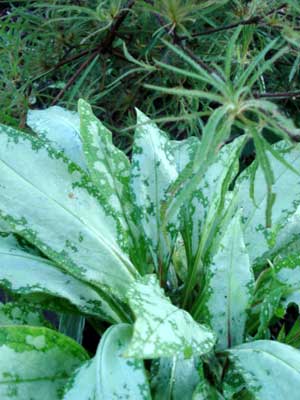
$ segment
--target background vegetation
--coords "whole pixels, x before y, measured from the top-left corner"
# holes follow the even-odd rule
[[[1,99],[0,122],[25,129],[28,108],[44,108],[57,104],[74,111],[79,97],[89,101],[97,115],[113,132],[115,142],[125,150],[130,150],[132,142],[132,127],[135,121],[134,106],[138,108],[165,127],[173,137],[180,138],[201,133],[201,126],[218,104],[214,99],[201,95],[180,92],[181,89],[191,89],[216,94],[216,90],[207,79],[200,80],[188,75],[192,68],[166,44],[172,43],[211,76],[223,76],[231,65],[228,81],[232,85],[236,76],[257,60],[258,54],[264,53],[252,68],[257,72],[252,86],[247,82],[248,98],[267,99],[277,103],[286,116],[292,117],[295,123],[299,124],[300,85],[299,81],[300,41],[300,7],[297,0],[282,1],[208,0],[145,0],[69,1],[55,0],[42,2],[26,1],[1,2],[0,49],[0,93]],[[146,85],[177,89],[170,93],[152,88]],[[186,70],[186,75],[165,67],[177,66]],[[229,52],[229,41],[235,43]],[[261,69],[270,59],[267,68]]]

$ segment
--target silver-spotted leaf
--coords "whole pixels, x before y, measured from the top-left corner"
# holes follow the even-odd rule
[[[131,186],[138,212],[137,218],[144,232],[154,264],[158,269],[159,260],[164,261],[168,258],[170,250],[163,234],[161,215],[161,205],[164,199],[168,187],[177,177],[177,173],[175,160],[170,148],[170,142],[165,134],[141,112],[137,109],[137,125],[134,140],[131,175]]]
[[[96,187],[98,187],[108,203],[112,205],[120,220],[125,231],[128,231],[128,220],[129,216],[128,209],[130,202],[129,184],[130,166],[129,160],[124,153],[113,145],[111,132],[97,119],[93,113],[90,105],[83,100],[79,100],[78,107],[80,118],[81,136],[85,155],[90,175]]]
[[[181,356],[176,356],[172,358],[163,358],[153,361],[158,365],[155,365],[156,372],[153,372],[152,383],[153,400],[169,399],[178,400],[191,400],[192,396],[199,381],[199,375],[198,368],[200,363],[193,357],[186,359]]]
[[[247,311],[250,305],[252,298],[252,288],[254,280],[249,258],[244,242],[242,229],[240,221],[240,213],[237,213],[227,227],[219,244],[219,247],[206,269],[207,273],[204,294],[203,307],[201,317],[208,323],[217,334],[218,340],[216,347],[219,351],[242,343],[244,339]]]
[[[124,251],[127,242],[116,214],[111,204],[107,204],[105,200],[93,185],[86,174],[62,155],[50,147],[48,143],[4,126],[0,127],[0,216],[9,224],[13,231],[24,237],[64,269],[80,279],[92,282],[103,290],[111,292],[119,298],[123,299],[129,285],[137,274],[135,269]]]
[[[196,153],[201,143],[199,139],[195,137],[190,137],[190,138],[183,140],[178,141],[172,140],[169,143],[169,148],[173,155],[177,172],[180,174],[187,166],[189,164],[193,161]]]
[[[240,137],[229,144],[223,146],[216,156],[215,162],[208,166],[205,175],[193,193],[187,207],[185,222],[185,229],[188,230],[191,243],[191,251],[193,256],[195,256],[199,247],[201,240],[201,246],[207,247],[209,242],[210,236],[225,212],[224,207],[227,192],[230,185],[238,172],[239,164],[239,157],[241,149],[244,145],[245,141],[244,137]]]
[[[86,168],[86,164],[83,153],[82,144],[80,138],[80,126],[79,115],[75,112],[70,111],[58,106],[53,106],[43,110],[29,110],[27,117],[27,125],[40,136],[45,137],[50,140],[54,148],[61,150],[73,161],[83,168]]]
[[[131,357],[149,359],[163,357],[170,357],[182,354],[187,358],[193,355],[200,355],[209,352],[212,348],[215,342],[214,334],[206,327],[197,323],[185,310],[180,309],[173,305],[160,287],[155,275],[148,275],[138,280],[133,284],[128,292],[128,298],[129,304],[135,315],[136,319],[134,324],[133,337],[126,351],[126,355]]]
[[[274,263],[274,270],[276,278],[283,286],[284,290],[284,293],[281,299],[281,303],[286,307],[290,304],[293,303],[300,307],[300,258],[299,254],[294,252],[286,256],[281,257],[277,257]]]
[[[63,400],[97,400],[100,398],[96,396],[96,383],[97,375],[96,362],[96,358],[87,361],[74,372],[67,383],[64,391]]]
[[[28,303],[24,302],[11,302],[4,304],[0,303],[0,326],[13,325],[23,325],[40,326],[51,327],[51,324],[47,321],[43,315],[41,307]]]
[[[149,266],[145,265],[144,254],[144,239],[142,235],[142,231],[138,229],[138,224],[135,219],[137,217],[132,200],[129,182],[130,178],[130,164],[128,159],[124,152],[115,147],[112,140],[112,133],[97,119],[93,113],[90,105],[81,99],[78,104],[81,130],[80,133],[82,140],[84,152],[91,178],[95,185],[99,190],[107,203],[113,206],[116,215],[120,223],[120,227],[123,231],[123,235],[128,237],[128,251],[132,260],[139,271],[148,270]]]
[[[123,324],[119,324],[109,328],[102,337],[95,356],[93,360],[79,368],[73,376],[67,386],[67,390],[63,398],[65,400],[125,400],[129,399],[142,400],[151,400],[150,390],[142,360],[123,357],[123,353],[129,343],[132,333],[132,329],[129,325]]]
[[[251,263],[261,263],[265,262],[267,258],[277,253],[280,249],[296,240],[300,232],[300,215],[298,207],[300,204],[300,178],[298,175],[268,152],[269,163],[273,173],[274,183],[271,190],[274,194],[274,203],[272,206],[272,223],[271,227],[266,227],[266,221],[267,191],[264,173],[261,167],[255,162],[243,172],[237,181],[236,185],[236,189],[239,199],[239,204],[243,209],[245,242],[249,252]],[[298,171],[300,167],[300,149],[299,145],[290,148],[286,143],[280,142],[275,148],[289,165]]]
[[[120,324],[111,327],[106,331],[101,340],[99,348],[97,351],[97,372],[100,376],[96,382],[97,391],[99,394],[99,398],[111,400],[123,400],[131,398],[138,400],[150,400],[151,396],[145,371],[143,361],[138,359],[124,357],[124,353],[131,339],[132,333],[132,327],[124,324]]]
[[[13,399],[18,400],[57,400],[61,399],[63,388],[73,371],[89,358],[84,349],[74,341],[54,331],[47,328],[22,326],[10,326],[8,327],[0,327],[0,398],[3,400],[9,400]]]
[[[10,227],[9,226],[4,220],[0,219],[0,233],[10,233],[11,231]]]
[[[78,309],[82,313],[99,317],[112,322],[119,322],[118,314],[116,314],[110,304],[109,296],[103,297],[94,289],[90,285],[79,280],[61,270],[48,260],[29,253],[23,250],[18,244],[14,237],[10,236],[8,238],[0,237],[0,285],[16,294],[29,297],[40,294],[44,296],[65,299]]]
[[[202,381],[198,386],[194,392],[191,398],[193,400],[225,400],[225,398],[218,392],[216,388],[211,385],[206,381]],[[242,399],[245,400],[249,400],[247,399]]]
[[[255,338],[258,339],[269,339],[269,334],[268,329],[271,319],[275,316],[278,309],[280,305],[280,302],[284,292],[285,291],[283,287],[277,287],[269,292],[265,292],[263,301],[260,306],[259,315],[259,324]]]
[[[206,170],[214,161],[217,154],[218,147],[229,136],[232,122],[231,118],[224,118],[229,110],[230,105],[225,105],[216,109],[211,115],[203,131],[201,144],[198,148],[193,158],[193,162],[187,165],[175,181],[168,188],[166,199],[162,208],[162,213],[165,219],[172,221],[174,217],[176,217],[186,202],[190,200],[192,195],[205,175]]]
[[[300,386],[300,351],[290,346],[278,342],[267,340],[259,340],[252,342],[246,343],[239,346],[228,351],[229,357],[233,364],[232,368],[236,372],[242,375],[248,390],[252,393],[255,400],[280,400],[284,399],[295,400],[299,400]]]

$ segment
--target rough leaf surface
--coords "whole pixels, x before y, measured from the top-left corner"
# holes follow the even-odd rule
[[[186,357],[190,357],[193,355],[200,355],[209,352],[213,346],[215,341],[214,334],[207,328],[195,322],[187,312],[176,307],[170,301],[165,295],[154,275],[148,275],[135,282],[131,287],[128,293],[128,299],[130,306],[136,317],[132,339],[126,353],[127,356],[146,359],[150,358],[169,357],[182,354]]]

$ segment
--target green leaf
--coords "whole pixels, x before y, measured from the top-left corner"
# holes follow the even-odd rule
[[[169,399],[178,400],[190,400],[199,381],[199,375],[198,371],[199,363],[194,358],[184,359],[181,355],[170,358],[162,358],[155,361],[157,370],[153,375],[152,380],[152,386],[153,400]]]
[[[281,341],[287,344],[297,348],[299,349],[300,345],[300,320],[299,316],[293,325],[293,326],[287,335]],[[278,337],[277,340],[279,340]]]
[[[230,118],[224,119],[229,110],[228,107],[223,106],[216,109],[211,115],[203,131],[201,144],[198,148],[192,162],[187,165],[173,184],[170,184],[162,209],[162,214],[166,221],[171,221],[180,211],[183,205],[191,199],[192,195],[199,185],[205,174],[208,168],[215,160],[218,148],[221,143],[226,140],[229,135],[232,122]]]
[[[207,247],[210,238],[219,221],[225,213],[224,207],[225,203],[225,198],[229,187],[238,172],[239,164],[239,157],[241,150],[245,143],[245,137],[241,137],[236,139],[231,143],[223,146],[221,150],[219,151],[213,164],[208,167],[201,181],[193,194],[188,207],[189,220],[185,222],[188,224],[189,233],[192,243],[192,255],[196,256],[197,252],[203,252],[203,248]]]
[[[232,368],[228,368],[226,372],[223,379],[222,384],[223,394],[225,399],[232,400],[254,400],[252,394],[246,389],[244,381],[242,377],[237,371]]]
[[[38,134],[38,136],[45,137],[52,143],[52,146],[58,150],[63,150],[66,155],[73,161],[83,168],[86,168],[86,162],[84,158],[81,140],[80,137],[80,123],[78,113],[70,111],[58,106],[54,106],[43,110],[29,110],[27,117],[27,124],[32,130]]]
[[[163,234],[161,215],[161,205],[166,193],[168,187],[177,177],[177,172],[174,157],[170,149],[170,142],[164,133],[140,111],[137,110],[137,126],[135,134],[132,159],[131,182],[131,186],[134,198],[138,211],[138,215],[137,219],[142,226],[153,261],[157,269],[161,261],[165,261],[168,257],[170,250]]]
[[[187,312],[176,307],[170,301],[165,295],[154,275],[149,275],[138,280],[133,284],[128,292],[128,298],[129,304],[136,317],[132,339],[126,353],[127,356],[147,359],[163,357],[170,357],[182,354],[187,358],[193,355],[200,355],[209,352],[213,346],[215,341],[214,334],[207,328],[195,322]]]
[[[216,347],[219,351],[242,343],[244,339],[247,314],[247,310],[250,305],[252,297],[252,290],[254,279],[250,264],[249,256],[245,247],[240,219],[240,213],[237,213],[227,227],[221,240],[219,246],[210,263],[206,268],[207,273],[206,278],[206,285],[204,289],[202,311],[199,317],[210,325],[217,334],[218,340]]]
[[[96,396],[96,382],[97,376],[96,359],[94,358],[86,362],[75,371],[67,383],[65,387],[64,393],[63,400],[98,400]]]
[[[81,136],[83,144],[84,153],[86,158],[88,169],[94,184],[100,191],[108,204],[112,204],[125,232],[128,230],[128,217],[127,213],[130,201],[129,185],[130,165],[129,161],[125,154],[114,146],[112,142],[112,134],[95,116],[92,111],[91,106],[83,100],[79,100],[78,107],[80,118]]]
[[[118,399],[149,399],[151,398],[148,384],[143,363],[140,359],[125,358],[123,354],[129,344],[132,334],[132,329],[129,325],[119,324],[108,329],[102,338],[97,353],[97,371],[101,372],[96,385],[100,398],[106,399],[110,397]]]
[[[11,325],[23,325],[40,326],[51,327],[51,325],[45,318],[42,313],[41,307],[31,304],[23,302],[9,302],[11,303],[1,304],[0,302],[0,326]]]
[[[178,141],[174,140],[169,140],[169,148],[173,155],[176,169],[179,174],[185,169],[187,165],[193,161],[196,153],[201,143],[199,139],[195,137],[190,137],[186,139]]]
[[[211,385],[207,382],[203,381],[198,386],[193,394],[192,399],[193,400],[225,400],[225,399],[216,389],[216,388]]]
[[[256,339],[260,339],[266,338],[265,336],[267,332],[268,327],[271,320],[275,315],[280,303],[281,298],[284,291],[282,287],[278,287],[273,290],[265,294],[263,301],[260,307],[259,321],[259,325],[257,333],[255,337]]]
[[[272,41],[259,52],[258,54],[252,61],[245,70],[241,70],[241,74],[235,78],[236,80],[236,84],[235,82],[236,87],[240,88],[244,86],[251,76],[253,74],[255,74],[255,71],[259,66],[261,62],[263,66],[266,64],[265,57],[269,51],[273,48],[278,40],[277,38]],[[257,70],[256,73],[257,75]]]
[[[289,304],[293,303],[300,307],[300,257],[298,253],[292,253],[287,256],[281,257],[282,256],[277,257],[274,261],[274,268],[276,279],[283,285],[285,289],[284,294],[282,299],[282,303],[286,308]]]
[[[113,294],[120,299],[123,299],[129,285],[138,274],[125,252],[127,241],[113,207],[107,203],[88,178],[76,165],[72,163],[61,154],[52,149],[47,142],[23,134],[13,129],[2,126],[0,130],[0,182],[1,188],[0,215],[10,226],[13,230],[33,244],[62,268],[77,277],[95,284],[102,290]]]
[[[267,193],[263,169],[255,162],[243,172],[236,182],[236,190],[240,205],[243,209],[243,215],[245,243],[248,249],[251,262],[257,264],[265,262],[267,258],[273,256],[281,249],[296,240],[300,232],[300,213],[298,207],[300,203],[300,177],[293,172],[285,165],[268,152],[269,163],[274,175],[274,183],[271,190],[274,194],[274,201],[272,209],[272,227],[269,228],[265,226],[265,212],[267,204]],[[274,147],[294,169],[299,170],[300,166],[300,146],[288,147],[285,143],[281,142]]]
[[[299,138],[300,129],[297,127],[292,119],[287,117],[275,103],[264,99],[252,99],[244,102],[246,109],[251,109],[266,123],[268,127],[275,135],[280,137],[285,140],[289,144],[293,138],[296,142],[298,136]]]
[[[300,384],[300,351],[282,343],[266,340],[260,340],[254,342],[246,343],[228,351],[229,357],[233,364],[233,369],[237,372],[241,374],[246,383],[248,390],[253,394],[255,399],[260,400],[280,400],[284,399],[295,400],[299,400]]]
[[[174,88],[167,87],[149,84],[144,84],[145,88],[166,94],[174,95],[182,97],[192,98],[193,97],[215,102],[222,104],[223,100],[222,96],[206,91],[202,90],[184,89],[174,87]],[[186,76],[191,74],[187,73],[183,70],[173,67],[173,71],[181,74],[185,73]],[[164,68],[167,64],[156,63]]]
[[[149,400],[151,399],[150,391],[144,367],[142,360],[132,359],[123,357],[123,353],[131,339],[132,329],[129,325],[124,324],[120,324],[111,327],[106,331],[102,338],[96,354],[93,360],[76,371],[67,386],[67,391],[62,399],[67,400],[73,400],[116,399],[120,400],[124,399]]]
[[[167,41],[162,40],[165,46],[170,49],[192,68],[198,73],[199,79],[201,79],[205,82],[210,84],[216,89],[223,92],[226,91],[226,85],[222,78],[218,74],[214,72],[210,73],[203,68],[199,63],[193,59],[184,51],[179,47],[174,45]]]
[[[258,163],[263,171],[267,187],[266,213],[266,227],[270,228],[272,224],[272,209],[275,199],[275,195],[272,191],[272,187],[274,183],[274,175],[270,163],[267,153],[267,149],[265,143],[266,142],[259,131],[258,133],[255,128],[250,130],[253,137],[256,154],[256,158]]]
[[[22,400],[26,399],[37,400],[57,400],[61,398],[63,388],[67,380],[74,370],[87,360],[88,356],[84,349],[72,340],[50,329],[38,327],[16,326],[0,327],[0,396],[2,400],[11,399]]]
[[[11,230],[8,224],[4,221],[0,219],[0,233],[10,233],[11,231]]]
[[[120,317],[114,311],[107,296],[104,297],[94,289],[87,283],[84,283],[59,269],[52,263],[48,260],[28,253],[21,249],[16,240],[11,236],[4,238],[0,236],[0,285],[16,294],[30,298],[35,295],[40,295],[57,298],[61,298],[66,300],[76,307],[80,312],[102,318],[112,322],[120,322]]]
[[[180,174],[192,163],[201,143],[198,138],[193,137],[188,138],[188,139],[180,141],[169,141],[170,150],[173,154],[177,172]],[[191,226],[189,222],[190,217],[189,210],[189,206],[183,206],[180,214],[181,226],[181,233],[183,240],[182,245],[178,237],[173,251],[173,263],[174,261],[174,254],[178,249],[179,244],[188,255],[192,253],[191,249],[192,244],[191,235]],[[178,257],[178,262],[177,264],[181,263],[182,256]]]
[[[111,132],[95,117],[89,104],[81,99],[78,104],[80,118],[81,134],[84,152],[91,178],[94,184],[99,190],[106,203],[112,205],[121,227],[124,236],[128,237],[130,257],[139,271],[144,272],[144,241],[138,229],[138,224],[135,219],[134,206],[132,202],[130,187],[129,183],[130,179],[130,164],[128,158],[124,153],[113,145]],[[146,270],[150,267],[146,266]]]

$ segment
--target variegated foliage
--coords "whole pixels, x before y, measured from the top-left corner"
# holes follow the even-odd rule
[[[114,146],[111,132],[95,117],[89,105],[81,99],[78,114],[58,107],[28,113],[28,124],[38,135],[28,135],[5,126],[0,127],[0,286],[5,292],[5,301],[0,306],[0,399],[102,400],[125,399],[186,400],[217,399],[298,399],[300,386],[299,351],[292,346],[299,346],[300,321],[296,321],[290,332],[281,329],[277,342],[271,340],[270,324],[283,315],[290,303],[300,304],[300,259],[297,252],[300,229],[300,210],[299,147],[280,142],[261,156],[272,169],[272,226],[266,226],[270,194],[263,166],[255,162],[239,175],[239,158],[248,136],[243,135],[227,144],[222,143],[230,135],[231,120],[225,118],[228,108],[221,107],[213,112],[204,129],[202,139],[191,138],[181,141],[172,140],[141,112],[137,109],[137,123],[131,159]],[[102,320],[112,325],[102,335],[96,354],[91,359],[81,345],[85,317],[99,332],[103,330]],[[58,330],[44,318],[44,309],[60,315]]]

